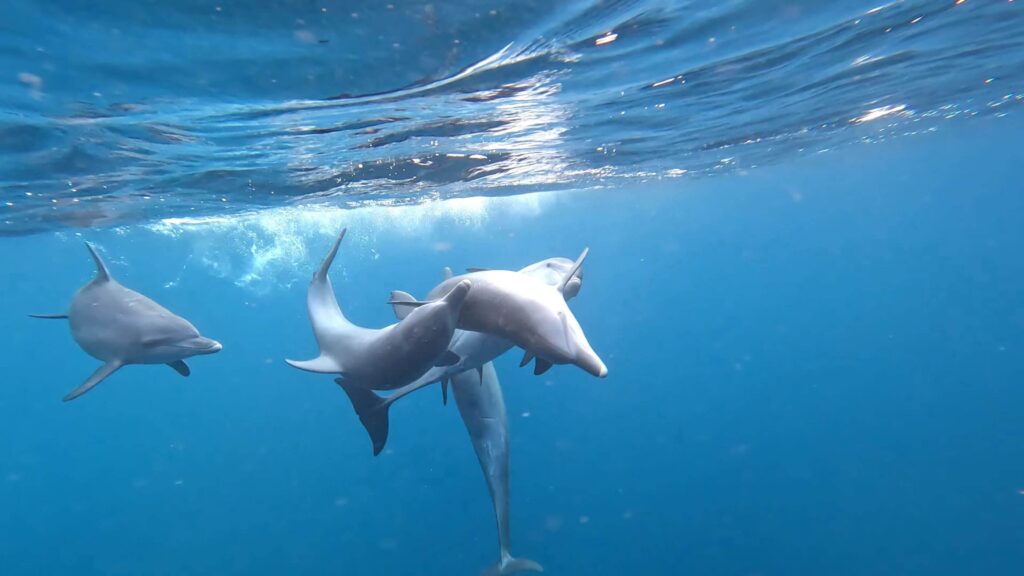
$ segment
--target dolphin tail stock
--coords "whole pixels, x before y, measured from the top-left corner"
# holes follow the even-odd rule
[[[389,410],[390,402],[368,389],[348,384],[343,378],[339,378],[334,381],[343,389],[352,404],[355,411],[371,440],[374,456],[379,455],[386,443],[389,430]]]
[[[522,572],[543,572],[543,567],[538,563],[532,560],[525,558],[515,558],[505,552],[498,563],[490,567],[482,572],[482,576],[502,576]]]
[[[67,319],[70,317],[66,314],[29,314],[29,317],[39,319]]]

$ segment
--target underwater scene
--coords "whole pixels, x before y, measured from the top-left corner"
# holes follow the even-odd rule
[[[1024,6],[1021,0],[565,0],[344,1],[282,0],[4,0],[0,5],[0,370],[0,575],[139,576],[477,574],[793,576],[1012,576],[1024,574]]]

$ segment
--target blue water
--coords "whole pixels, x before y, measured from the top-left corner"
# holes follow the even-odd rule
[[[707,2],[220,3],[196,2],[8,2],[0,29],[0,263],[5,312],[0,315],[0,575],[476,574],[497,559],[491,502],[462,422],[434,386],[394,405],[388,448],[377,458],[350,404],[330,378],[296,371],[282,359],[311,357],[316,349],[304,303],[309,277],[341,226],[350,230],[331,278],[347,316],[368,327],[392,323],[389,290],[426,294],[446,266],[511,268],[590,247],[582,292],[570,305],[610,374],[603,381],[567,365],[535,377],[514,350],[497,361],[511,428],[512,553],[538,560],[550,574],[879,575],[1018,575],[1024,570],[1024,233],[1020,170],[1024,73],[1024,15],[1021,2]],[[60,400],[99,365],[76,346],[64,323],[29,319],[26,314],[60,312],[94,270],[82,240],[97,243],[117,279],[157,300],[224,344],[222,353],[193,359],[187,380],[160,366],[128,366],[74,403]]]

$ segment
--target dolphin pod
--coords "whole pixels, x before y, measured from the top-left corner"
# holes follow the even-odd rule
[[[307,311],[320,354],[305,361],[285,360],[289,365],[310,372],[337,375],[336,382],[343,388],[372,441],[374,455],[379,454],[388,439],[388,407],[402,397],[439,381],[445,403],[450,382],[461,417],[471,440],[491,495],[498,530],[499,560],[483,574],[502,575],[526,571],[544,571],[536,561],[511,556],[508,508],[509,464],[507,418],[501,389],[492,361],[517,345],[525,351],[520,367],[534,361],[534,374],[543,374],[555,364],[574,364],[594,376],[605,377],[609,372],[588,341],[566,302],[578,294],[582,284],[582,264],[588,253],[585,249],[576,261],[552,257],[517,270],[468,269],[466,274],[455,276],[447,268],[445,278],[421,302],[404,292],[392,291],[390,301],[398,321],[379,330],[353,325],[341,311],[328,274],[347,230],[343,229],[314,275],[307,292]],[[195,326],[143,295],[124,287],[114,280],[92,244],[86,243],[98,269],[94,278],[76,293],[67,314],[31,315],[36,318],[68,319],[73,338],[84,351],[105,363],[82,384],[64,397],[65,402],[79,397],[125,364],[166,364],[185,377],[191,372],[183,359],[221,351],[222,344],[200,335]],[[374,391],[393,391],[385,398]]]
[[[68,314],[30,315],[35,318],[69,320],[72,335],[77,344],[90,355],[104,362],[87,380],[64,397],[64,401],[70,401],[84,394],[123,366],[131,364],[166,364],[183,376],[188,376],[191,372],[184,359],[198,355],[214,354],[222,349],[221,343],[202,336],[192,324],[143,295],[119,284],[110,274],[104,262],[91,244],[86,243],[97,269],[95,277],[75,293]]]
[[[449,349],[460,357],[460,362],[449,366],[433,368],[415,381],[397,390],[386,398],[382,398],[371,392],[360,390],[339,379],[338,383],[348,395],[362,424],[369,434],[375,456],[383,450],[389,433],[389,409],[392,404],[421,388],[440,381],[444,400],[447,404],[447,382],[452,376],[466,371],[475,370],[478,378],[483,379],[482,366],[515,347],[512,342],[503,338],[485,333],[465,330],[455,330]],[[557,286],[564,283],[569,288],[562,292],[567,301],[579,293],[582,280],[582,269],[574,265],[573,261],[565,258],[551,258],[530,265],[518,271],[521,274],[533,277],[550,286]],[[399,304],[393,304],[396,317],[402,318],[413,309]],[[412,300],[412,296],[399,292],[392,292],[392,302],[402,302]],[[450,269],[445,268],[445,280],[452,278]],[[538,363],[535,374],[542,373],[545,369]]]

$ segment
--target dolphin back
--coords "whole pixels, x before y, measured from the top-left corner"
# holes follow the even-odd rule
[[[345,348],[346,336],[356,328],[344,316],[337,301],[328,273],[348,229],[342,229],[327,255],[313,276],[307,294],[307,310],[320,353],[316,358],[302,361],[287,359],[288,364],[299,369],[317,373],[341,373],[343,369],[338,358],[331,357],[326,351],[337,351]]]
[[[507,418],[502,392],[493,363],[487,362],[480,371],[474,370],[463,372],[452,377],[452,386],[457,406],[469,434],[490,492],[495,514],[499,545],[499,561],[483,574],[502,575],[528,571],[542,572],[541,565],[529,559],[512,557],[510,553],[509,500],[509,460]]]

